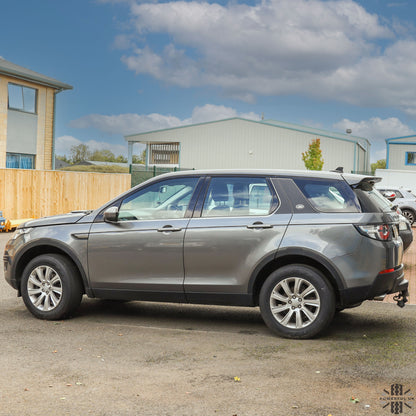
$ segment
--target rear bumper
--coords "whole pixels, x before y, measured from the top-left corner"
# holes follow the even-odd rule
[[[340,293],[340,303],[344,306],[350,305],[362,302],[366,300],[370,300],[383,295],[401,292],[408,290],[408,282],[404,277],[404,267],[403,264],[394,269],[394,271],[387,273],[378,274],[371,286],[365,286],[341,290]]]

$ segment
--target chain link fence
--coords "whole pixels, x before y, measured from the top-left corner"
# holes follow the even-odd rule
[[[137,165],[132,165],[130,170],[131,176],[131,187],[135,186],[151,178],[162,174],[171,172],[180,171],[193,170],[191,169],[181,169],[176,167],[172,168],[162,167],[155,167],[157,166],[148,167]]]

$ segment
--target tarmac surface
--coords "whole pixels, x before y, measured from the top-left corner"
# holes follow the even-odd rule
[[[402,309],[388,302],[366,302],[360,307],[338,313],[329,329],[318,339],[301,341],[284,339],[273,336],[263,323],[258,308],[244,308],[139,302],[118,303],[84,298],[78,314],[70,320],[54,322],[37,320],[27,311],[22,301],[5,281],[0,267],[0,416],[91,415],[154,415],[297,416],[320,415],[327,416],[392,415],[391,401],[395,403],[390,394],[392,387],[402,386],[402,415],[416,415],[416,305],[409,305]],[[11,235],[0,233],[0,252]]]

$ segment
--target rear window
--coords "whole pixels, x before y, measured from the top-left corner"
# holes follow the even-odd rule
[[[315,179],[299,178],[293,180],[314,208],[322,212],[348,212],[352,213],[361,212],[361,206],[356,196],[350,186],[345,181],[339,180]]]
[[[384,197],[378,190],[374,188],[373,190],[367,191],[360,189],[355,189],[355,192],[360,202],[363,212],[387,212],[392,210],[393,204]]]

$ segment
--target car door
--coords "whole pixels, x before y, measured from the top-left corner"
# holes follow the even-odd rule
[[[95,222],[91,227],[88,244],[88,263],[91,286],[97,297],[112,297],[170,300],[160,294],[165,291],[174,300],[182,301],[184,272],[183,257],[183,240],[191,211],[189,206],[194,203],[194,195],[199,177],[185,177],[166,179],[149,185],[129,195],[119,202],[118,220],[112,223],[103,221]]]
[[[219,176],[211,178],[204,200],[199,200],[194,216],[190,221],[186,232],[184,246],[185,277],[184,286],[187,299],[192,302],[213,303],[230,303],[244,304],[248,297],[249,280],[256,267],[268,258],[272,258],[277,250],[291,217],[291,210],[283,208],[271,182],[266,177],[254,176]],[[278,214],[273,214],[277,210]]]

